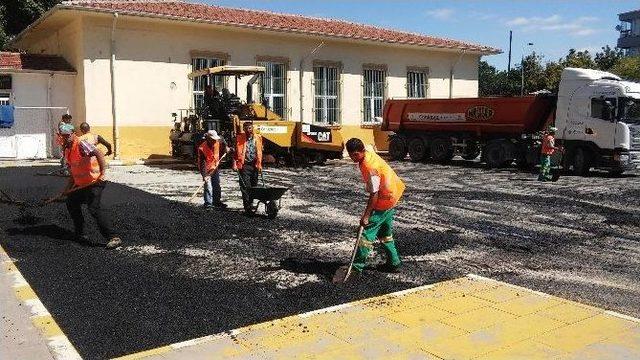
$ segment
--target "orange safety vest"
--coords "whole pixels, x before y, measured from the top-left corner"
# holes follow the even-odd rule
[[[246,134],[242,133],[236,135],[235,169],[242,169],[244,164],[246,152],[246,145],[247,139]],[[254,134],[253,137],[255,142],[256,152],[256,166],[260,171],[262,168],[262,137],[258,134]]]
[[[548,134],[544,136],[542,144],[542,148],[541,151],[543,155],[553,155],[555,151],[554,147],[551,145],[554,141],[554,136],[550,134]]]
[[[84,186],[98,181],[100,174],[100,166],[95,156],[82,156],[80,149],[80,140],[75,137],[70,148],[65,148],[65,155],[73,181],[76,186]]]
[[[79,137],[80,141],[86,141],[95,146],[99,144],[98,140],[98,136],[89,132],[80,136]]]
[[[391,209],[395,206],[401,197],[405,189],[405,185],[390,166],[379,156],[375,153],[367,150],[364,158],[359,165],[363,180],[367,184],[371,175],[377,175],[380,179],[380,187],[378,193],[378,200],[374,205],[374,209],[379,211]]]
[[[198,152],[197,156],[198,166],[200,166],[201,160],[201,156],[204,155],[205,165],[205,170],[207,174],[217,165],[220,155],[220,145],[219,141],[214,141],[213,148],[209,146],[206,140],[198,146]]]

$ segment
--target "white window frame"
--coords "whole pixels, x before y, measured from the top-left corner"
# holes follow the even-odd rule
[[[197,109],[201,108],[204,102],[204,91],[206,85],[215,84],[218,91],[220,92],[226,85],[223,77],[211,75],[207,75],[199,77],[193,79],[192,92],[193,109]],[[225,65],[226,63],[225,59],[201,56],[194,56],[192,59],[192,72],[206,68]]]
[[[369,68],[365,67],[363,71],[362,80],[362,123],[365,125],[373,125],[380,122],[376,119],[382,117],[382,113],[386,96],[386,88],[387,74],[385,69],[377,68]]]
[[[286,63],[282,62],[268,61],[258,61],[257,66],[264,66],[266,69],[265,74],[261,77],[260,88],[262,93],[261,96],[266,100],[268,107],[282,118],[286,120],[288,111],[287,104],[287,68]],[[282,98],[282,107],[281,112],[276,111],[274,104],[276,98]],[[274,78],[273,74],[277,66],[281,67],[281,78]],[[276,81],[281,81],[281,93],[276,93],[274,90]]]
[[[407,98],[428,98],[428,72],[420,70],[407,70]]]
[[[11,98],[12,93],[12,89],[10,88],[0,88],[0,105],[10,105],[12,102]],[[0,74],[0,76],[9,78],[9,82],[12,84],[12,79],[10,74]]]
[[[313,66],[314,77],[313,81],[314,89],[313,123],[324,125],[339,125],[341,122],[341,104],[340,100],[341,86],[341,72],[339,66],[325,65],[318,64]],[[329,104],[332,99],[336,107],[330,107]]]

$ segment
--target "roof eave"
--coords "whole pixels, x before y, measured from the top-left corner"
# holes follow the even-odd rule
[[[439,50],[463,50],[467,52],[482,55],[493,55],[502,53],[502,50],[488,47],[481,47],[477,48],[473,47],[426,45],[409,42],[398,42],[388,41],[370,38],[354,37],[335,35],[330,35],[318,32],[312,31],[291,30],[264,26],[199,19],[195,19],[184,17],[159,14],[153,14],[135,11],[123,11],[99,8],[93,8],[69,4],[59,4],[45,13],[36,21],[16,36],[12,43],[15,42],[27,32],[41,22],[54,11],[61,10],[71,10],[98,13],[115,14],[142,17],[164,19],[195,23],[200,23],[242,28],[251,29],[265,30],[284,33],[288,33],[317,36],[341,39],[353,40],[367,42],[374,42],[380,44],[415,46],[421,48]]]
[[[71,75],[78,75],[76,71],[50,70],[23,69],[4,68],[0,68],[0,73],[5,74],[26,74],[24,73],[38,74]]]

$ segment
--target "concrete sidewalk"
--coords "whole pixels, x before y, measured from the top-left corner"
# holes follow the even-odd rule
[[[412,289],[255,325],[225,333],[162,347],[123,357],[120,359],[207,359],[211,358],[246,359],[548,359],[640,359],[640,320],[490,279],[469,275],[467,277]]]

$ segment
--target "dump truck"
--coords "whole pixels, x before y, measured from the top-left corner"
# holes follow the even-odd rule
[[[518,97],[498,97],[443,99],[387,99],[383,112],[382,130],[391,131],[389,149],[390,158],[397,160],[404,159],[408,154],[411,160],[416,162],[429,160],[445,164],[458,154],[468,161],[478,157],[491,168],[511,165],[515,162],[522,167],[530,167],[538,163],[540,151],[540,140],[548,124],[557,127],[556,138],[565,149],[561,165],[576,174],[585,175],[593,168],[603,169],[613,173],[619,173],[640,167],[640,84],[622,80],[617,76],[603,71],[575,68],[565,68],[562,73],[558,95],[541,94]]]
[[[173,114],[174,126],[169,135],[173,157],[195,160],[198,145],[203,141],[204,133],[208,130],[216,130],[229,144],[233,144],[236,134],[242,132],[242,124],[249,121],[253,122],[256,133],[261,134],[264,140],[265,162],[275,162],[279,164],[298,166],[323,163],[328,159],[338,159],[342,157],[344,146],[342,136],[337,129],[281,119],[279,115],[269,109],[264,101],[258,102],[253,101],[253,86],[267,70],[262,66],[230,66],[226,65],[198,70],[187,75],[191,79],[202,76],[220,76],[235,79],[235,91],[238,92],[238,80],[244,76],[252,76],[247,83],[245,102],[225,88],[219,93],[209,88],[210,94],[205,95],[204,106],[197,109],[187,109]]]

